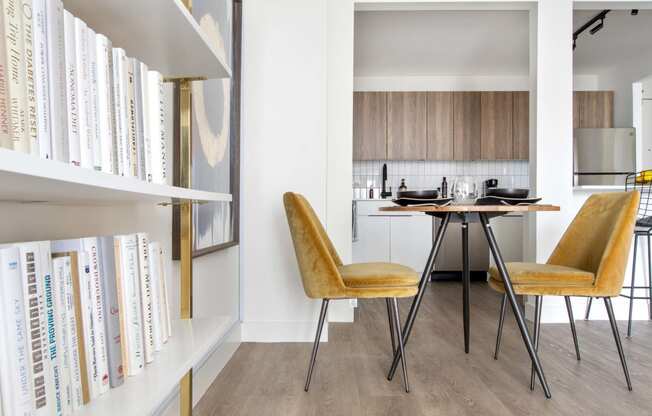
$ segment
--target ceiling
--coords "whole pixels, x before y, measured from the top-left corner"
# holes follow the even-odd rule
[[[529,22],[528,11],[427,11],[358,11],[355,15],[355,76],[488,75],[528,75]],[[624,10],[609,12],[603,29],[592,37],[586,32],[579,37],[574,55],[576,73],[593,74],[622,63],[630,61],[645,54],[652,56],[652,10],[641,10],[636,18]],[[577,11],[574,15],[574,28],[579,27],[599,11]]]

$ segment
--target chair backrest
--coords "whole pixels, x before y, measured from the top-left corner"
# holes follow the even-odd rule
[[[284,205],[298,263],[305,293],[309,298],[336,298],[341,296],[345,289],[344,284],[337,267],[342,265],[341,260],[316,214],[307,200],[300,194],[288,192],[283,195]]]
[[[595,194],[589,197],[567,229],[548,260],[549,264],[561,265],[575,268],[595,273],[595,279],[596,295],[605,296],[618,296],[622,287],[639,203],[640,195],[638,191],[620,192]]]
[[[640,194],[640,200],[637,215],[638,220],[646,220],[650,221],[652,217],[652,170],[645,170],[640,172],[627,174],[625,181],[625,191],[638,190]]]

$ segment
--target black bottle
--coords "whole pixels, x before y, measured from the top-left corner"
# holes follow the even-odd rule
[[[407,191],[407,187],[405,183],[405,179],[401,179],[401,183],[399,187],[399,191]]]
[[[441,194],[442,198],[447,198],[448,196],[448,188],[447,190],[448,185],[446,179],[446,177],[443,177],[441,188],[442,193]]]

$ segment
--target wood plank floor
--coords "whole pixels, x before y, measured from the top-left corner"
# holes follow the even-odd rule
[[[550,415],[652,415],[652,322],[635,321],[633,339],[623,339],[634,388],[633,393],[627,390],[609,324],[605,321],[577,321],[582,361],[576,360],[569,326],[564,324],[542,325],[540,356],[554,397],[546,401],[539,386],[532,393],[529,389],[530,363],[511,312],[506,319],[501,354],[498,361],[492,359],[500,298],[483,283],[474,283],[471,292],[471,351],[467,356],[463,350],[461,300],[460,284],[438,282],[429,287],[407,348],[411,393],[405,394],[399,370],[391,383],[385,379],[391,352],[385,302],[381,300],[360,301],[354,324],[330,324],[329,343],[321,344],[310,393],[302,391],[311,346],[307,343],[263,344],[243,343],[193,411],[198,416],[232,415]],[[402,318],[406,315],[411,300],[402,300],[401,305]],[[621,335],[625,332],[626,322],[620,322]]]

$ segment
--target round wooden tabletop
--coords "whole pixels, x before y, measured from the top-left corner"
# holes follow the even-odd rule
[[[451,204],[444,206],[427,205],[425,206],[394,206],[380,207],[378,210],[388,212],[474,212],[527,212],[550,211],[560,211],[560,207],[555,205],[545,204],[517,205],[462,205]]]

